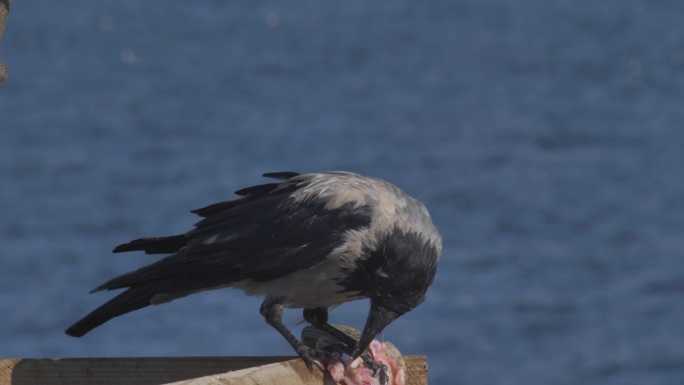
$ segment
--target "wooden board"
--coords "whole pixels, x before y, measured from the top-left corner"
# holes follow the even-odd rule
[[[75,358],[53,359],[0,359],[0,385],[86,385],[143,385],[162,384],[184,381],[183,384],[218,384],[223,383],[256,385],[261,384],[315,384],[334,383],[320,370],[316,369],[310,374],[300,359],[292,357],[167,357],[151,358]],[[427,385],[427,361],[425,356],[404,356],[407,370],[408,385]],[[259,369],[241,370],[255,367]]]

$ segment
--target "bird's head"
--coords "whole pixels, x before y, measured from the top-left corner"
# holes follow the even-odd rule
[[[371,341],[388,325],[397,318],[419,305],[424,299],[427,290],[434,278],[438,258],[441,247],[439,239],[431,240],[414,232],[404,232],[396,229],[379,239],[376,247],[368,248],[363,258],[359,259],[347,279],[345,283],[370,298],[370,308],[367,320],[353,357],[357,357],[366,350]]]

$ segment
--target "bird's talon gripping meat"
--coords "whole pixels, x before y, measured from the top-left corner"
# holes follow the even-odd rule
[[[375,376],[379,374],[380,374],[380,378],[382,378],[382,376],[387,377],[386,370],[387,372],[387,367],[385,364],[375,361],[371,358],[367,361],[364,357],[364,361],[363,361],[365,366],[372,370],[372,375]]]
[[[377,371],[379,381],[381,385],[387,385],[389,378],[387,372],[387,366],[383,364],[379,364],[379,368],[378,373]],[[374,372],[374,377],[376,373]]]

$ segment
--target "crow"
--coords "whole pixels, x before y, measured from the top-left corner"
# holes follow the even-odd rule
[[[127,289],[66,329],[67,335],[80,337],[113,318],[148,306],[161,304],[202,291],[229,287],[239,289],[247,294],[266,297],[259,309],[266,321],[282,335],[311,370],[315,360],[328,355],[305,345],[294,336],[282,322],[283,308],[302,308],[305,321],[336,337],[344,343],[345,352],[355,358],[363,354],[372,340],[391,322],[420,304],[433,281],[442,247],[441,237],[424,205],[386,181],[349,172],[334,171],[305,174],[290,172],[267,173],[262,175],[279,181],[236,190],[237,198],[191,211],[203,218],[186,234],[138,239],[116,247],[113,252],[143,251],[148,254],[171,254],[164,258],[136,270],[111,279],[91,291]],[[347,302],[370,298],[370,309],[360,338],[357,342],[328,323],[328,309]]]

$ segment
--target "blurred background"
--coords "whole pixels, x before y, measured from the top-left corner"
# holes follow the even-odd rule
[[[154,256],[109,253],[114,246],[134,238],[183,232],[197,220],[187,211],[231,197],[234,190],[262,182],[261,172],[349,170],[389,180],[426,203],[445,239],[439,273],[425,303],[387,328],[383,334],[406,354],[428,354],[431,384],[681,384],[684,377],[684,128],[684,3],[679,1],[516,1],[512,0],[285,2],[31,0],[14,2],[1,50],[10,74],[0,91],[0,357],[190,356],[195,355],[292,355],[291,347],[259,316],[259,300],[231,290],[208,292],[117,318],[81,339],[68,338],[62,330],[113,294],[87,292],[107,279],[155,260]],[[361,327],[369,304],[360,302],[340,307],[331,313],[331,321]],[[299,330],[300,310],[287,312],[287,324]]]

